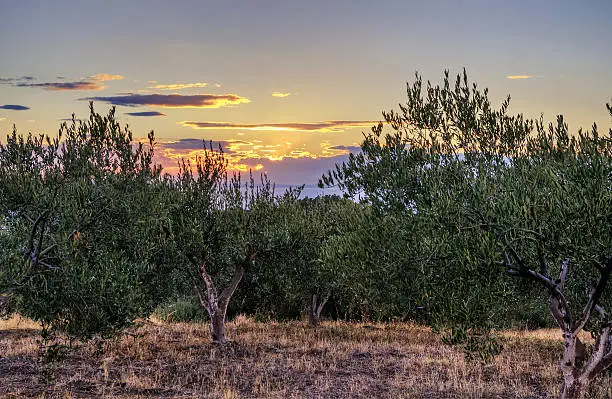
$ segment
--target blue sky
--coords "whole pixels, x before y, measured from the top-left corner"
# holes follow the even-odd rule
[[[612,48],[609,40],[612,2],[608,1],[296,1],[53,1],[0,1],[0,136],[5,136],[15,124],[20,132],[55,132],[62,118],[88,115],[87,100],[94,99],[97,112],[105,112],[114,103],[121,120],[129,124],[137,138],[153,128],[160,143],[160,159],[171,169],[179,157],[196,155],[202,139],[223,142],[231,154],[232,168],[265,171],[279,183],[314,183],[320,175],[361,141],[361,132],[404,99],[405,85],[418,70],[425,78],[439,83],[445,68],[455,74],[465,67],[471,80],[488,89],[495,105],[509,93],[512,97],[511,111],[552,120],[562,112],[573,129],[590,126],[595,120],[603,129],[611,125],[604,106],[612,97]],[[507,79],[515,75],[531,76],[525,79]]]

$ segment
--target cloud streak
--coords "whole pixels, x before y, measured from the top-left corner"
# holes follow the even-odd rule
[[[99,81],[108,81],[123,80],[125,76],[119,75],[103,74],[99,73],[91,77],[92,80]]]
[[[126,113],[127,115],[141,117],[150,117],[161,116],[165,116],[167,115],[158,111],[145,111],[143,112],[134,112]]]
[[[285,98],[291,95],[291,93],[287,92],[276,92],[276,91],[270,94],[274,97],[281,98]]]
[[[17,82],[27,81],[31,81],[36,79],[35,78],[31,76],[21,76],[23,77],[13,78],[1,78],[0,76],[0,84],[13,84]]]
[[[179,151],[186,150],[191,151],[196,150],[204,150],[204,147],[209,148],[212,146],[212,150],[217,150],[220,146],[226,154],[231,154],[234,152],[229,148],[231,143],[228,141],[223,140],[219,141],[209,141],[201,139],[189,138],[186,138],[175,141],[161,143],[163,149],[170,150]]]
[[[0,109],[9,110],[21,111],[25,110],[29,110],[30,108],[26,106],[10,104],[0,105]]]
[[[125,78],[121,75],[97,74],[87,78],[76,81],[63,82],[65,81],[57,82],[29,83],[23,82],[14,83],[14,86],[21,87],[40,88],[49,91],[98,91],[102,90],[106,87],[102,82],[120,80]],[[60,81],[64,78],[58,77]]]
[[[167,90],[179,90],[195,88],[204,88],[208,86],[208,83],[202,82],[198,82],[194,83],[187,83],[165,84],[155,84],[157,85],[147,87],[148,89]]]
[[[361,147],[359,146],[352,146],[339,145],[335,146],[332,146],[328,148],[331,150],[337,150],[346,151],[352,153],[360,152],[361,151]]]
[[[282,123],[260,124],[246,124],[223,122],[207,122],[185,121],[178,122],[181,126],[190,127],[194,129],[209,130],[225,129],[238,130],[271,131],[293,131],[316,132],[340,132],[350,128],[365,127],[369,127],[378,122],[372,121],[354,121],[339,120],[335,121],[311,122],[296,122]]]
[[[18,87],[22,87],[41,88],[48,91],[98,91],[103,90],[105,86],[93,81],[79,81],[77,82],[57,82],[35,83],[20,83],[15,85]]]
[[[249,99],[234,94],[218,95],[207,94],[193,95],[186,95],[172,94],[168,95],[162,94],[125,94],[127,95],[111,96],[88,97],[80,100],[99,101],[121,106],[155,106],[165,108],[218,108],[246,103],[250,103]]]
[[[514,80],[521,79],[529,79],[534,77],[531,75],[508,75],[507,78],[508,79]]]

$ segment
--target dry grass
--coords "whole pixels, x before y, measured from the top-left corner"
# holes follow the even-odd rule
[[[426,328],[407,324],[366,325],[329,322],[316,329],[307,328],[303,323],[257,323],[241,316],[228,325],[231,344],[220,346],[210,343],[208,326],[203,324],[164,324],[150,320],[137,331],[138,335],[101,343],[103,351],[95,341],[82,346],[74,351],[50,373],[41,373],[37,361],[37,331],[32,323],[22,319],[0,322],[0,393],[2,397],[78,398],[82,397],[133,398],[167,397],[178,398],[361,398],[525,398],[558,397],[561,378],[557,365],[562,344],[558,332],[547,331],[505,333],[506,349],[491,365],[467,364],[461,353],[440,343],[439,339]],[[612,397],[612,377],[605,377],[590,393],[590,397]]]

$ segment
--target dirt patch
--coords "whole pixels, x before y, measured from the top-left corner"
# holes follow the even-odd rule
[[[257,323],[243,317],[228,325],[230,344],[222,346],[210,343],[208,326],[204,324],[165,324],[148,322],[138,329],[135,335],[105,342],[91,342],[76,348],[61,362],[53,365],[38,364],[37,330],[31,328],[0,330],[0,397],[82,398],[91,397],[122,398],[423,398],[457,397],[502,398],[558,397],[561,380],[557,365],[560,352],[550,349],[559,347],[555,337],[543,338],[541,331],[536,339],[525,339],[524,334],[510,334],[505,338],[507,350],[490,365],[467,363],[461,353],[441,344],[438,337],[423,327],[398,323],[365,328],[359,324],[327,322],[316,329],[310,329],[302,323]],[[612,377],[605,377],[590,393],[590,397],[611,397]]]

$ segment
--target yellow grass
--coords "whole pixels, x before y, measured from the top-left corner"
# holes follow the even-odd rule
[[[317,329],[310,329],[303,322],[259,323],[245,317],[238,317],[228,325],[230,344],[223,346],[211,344],[207,324],[165,324],[155,320],[148,321],[133,335],[102,343],[90,342],[76,349],[61,363],[43,373],[37,363],[38,350],[36,324],[23,319],[0,320],[0,397],[79,398],[83,397],[134,398],[164,397],[179,398],[445,398],[522,398],[559,397],[561,378],[557,365],[562,346],[559,333],[553,330],[503,332],[506,350],[489,365],[467,363],[461,352],[440,343],[440,339],[427,328],[404,323],[371,325],[327,322]],[[599,398],[612,397],[612,378],[607,376],[598,381],[588,396]]]

